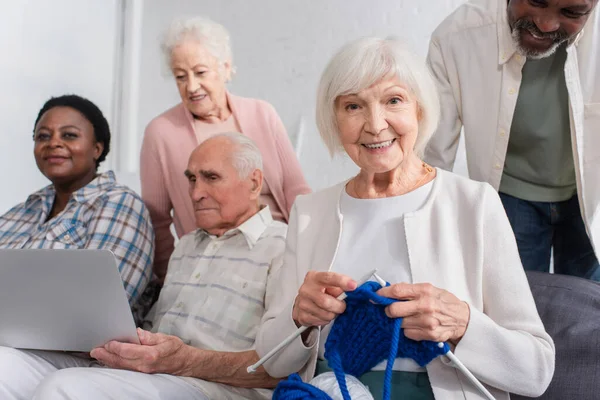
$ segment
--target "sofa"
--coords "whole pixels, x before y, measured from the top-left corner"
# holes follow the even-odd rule
[[[556,367],[554,376],[546,392],[537,399],[550,400],[600,400],[600,283],[576,277],[538,272],[528,271],[527,275],[538,311],[547,331],[554,340],[556,348]],[[523,400],[530,398],[511,394],[512,400]]]

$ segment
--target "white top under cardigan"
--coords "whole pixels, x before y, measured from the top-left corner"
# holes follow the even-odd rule
[[[518,253],[515,238],[497,193],[489,184],[472,181],[438,168],[430,197],[418,211],[406,214],[404,220],[411,274],[414,283],[426,282],[449,291],[470,305],[470,320],[465,334],[453,352],[490,391],[497,399],[509,399],[508,391],[536,398],[545,391],[554,373],[555,348],[540,319]],[[290,218],[283,265],[279,272],[279,287],[265,297],[266,313],[257,337],[256,350],[260,358],[297,329],[291,313],[295,297],[309,269],[327,271],[334,263],[339,241],[342,217],[339,206],[340,197],[346,182],[315,193],[297,197]],[[304,380],[309,380],[314,374],[317,358],[318,336],[314,330],[309,338],[310,346],[306,347],[299,337],[264,365],[268,373],[276,377],[284,377],[299,370]],[[427,371],[436,398],[446,400],[483,399],[482,395],[460,372],[449,365],[446,357],[440,357],[428,364]]]
[[[412,282],[404,226],[404,214],[415,211],[422,207],[431,191],[434,183],[430,182],[404,195],[372,199],[359,199],[351,197],[343,190],[340,202],[340,209],[344,218],[338,253],[331,270],[351,277],[356,280],[361,279],[370,269],[378,268],[378,274],[389,283]],[[399,358],[394,362],[393,371],[422,372],[426,371],[410,358]],[[324,359],[324,346],[332,324],[322,328],[319,343],[319,358]],[[385,370],[388,361],[383,361],[372,370]]]

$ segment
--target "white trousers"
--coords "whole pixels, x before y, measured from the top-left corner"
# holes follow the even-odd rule
[[[131,371],[102,368],[96,361],[61,352],[18,350],[0,346],[0,400],[7,400],[164,400],[169,400],[254,399],[270,398],[270,391],[236,388],[192,378],[184,378],[163,374],[145,374]]]

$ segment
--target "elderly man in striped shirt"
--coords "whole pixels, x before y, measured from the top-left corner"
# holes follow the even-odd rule
[[[182,237],[171,257],[164,286],[157,303],[150,313],[152,331],[138,330],[141,345],[112,342],[92,351],[90,360],[53,352],[14,352],[0,363],[11,363],[12,369],[0,377],[0,398],[5,399],[73,400],[78,399],[269,399],[277,382],[261,368],[254,374],[247,374],[246,367],[259,360],[253,346],[263,316],[270,304],[285,245],[286,224],[272,220],[268,206],[260,206],[259,199],[263,185],[262,160],[257,147],[249,138],[235,132],[216,135],[202,143],[191,155],[185,175],[188,181],[198,230]]]

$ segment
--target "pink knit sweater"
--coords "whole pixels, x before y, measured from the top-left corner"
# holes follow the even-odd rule
[[[199,143],[193,129],[193,117],[184,105],[180,103],[152,120],[146,128],[142,146],[140,166],[142,197],[149,211],[155,233],[155,246],[154,271],[162,280],[166,273],[169,258],[174,248],[174,239],[170,231],[170,224],[174,223],[178,238],[196,229],[193,208],[188,192],[188,183],[184,173],[191,153]],[[264,178],[286,222],[292,205],[297,195],[310,192],[284,127],[274,108],[267,102],[255,99],[238,97],[227,93],[228,103],[243,133],[253,139],[262,153]]]

